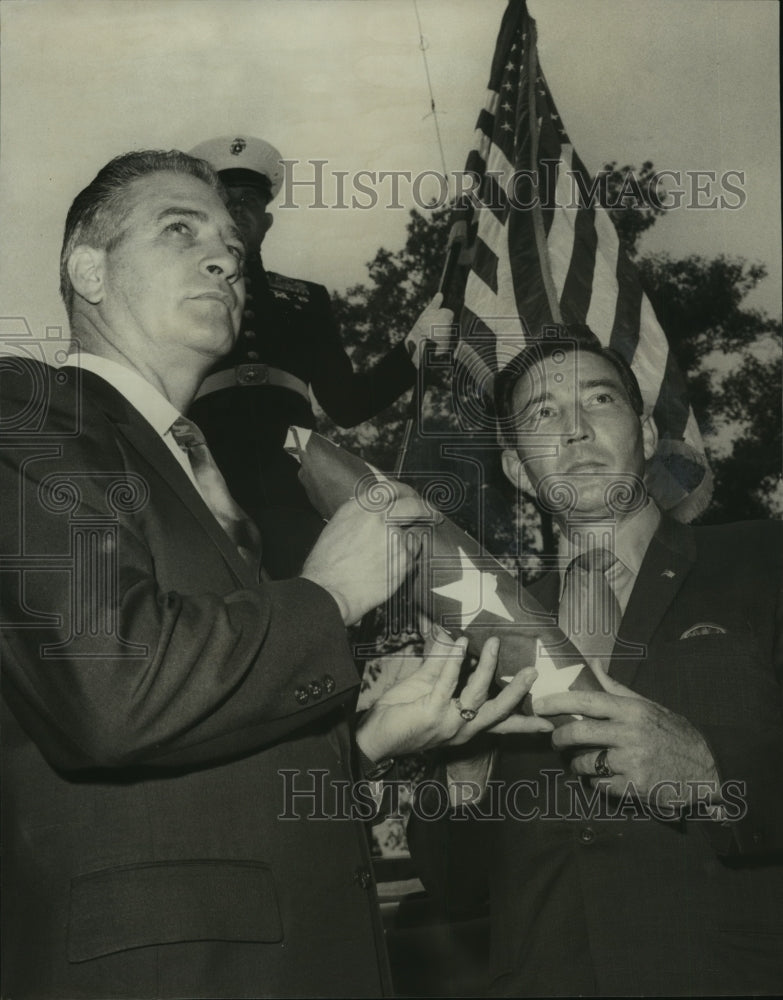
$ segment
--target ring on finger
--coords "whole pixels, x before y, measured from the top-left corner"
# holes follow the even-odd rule
[[[467,708],[463,706],[460,700],[456,698],[455,705],[462,719],[467,722],[473,721],[478,713],[476,709]]]
[[[600,777],[610,777],[614,776],[614,773],[607,763],[608,748],[601,749],[595,758],[594,765],[595,774]]]

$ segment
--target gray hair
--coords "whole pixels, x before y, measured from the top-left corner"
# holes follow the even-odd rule
[[[222,194],[223,188],[216,173],[205,160],[195,158],[178,150],[163,151],[146,150],[126,153],[115,157],[101,169],[91,183],[76,196],[67,215],[60,260],[60,291],[70,319],[75,292],[68,273],[68,261],[76,246],[84,244],[100,249],[111,250],[123,236],[123,226],[131,207],[126,202],[127,188],[135,180],[157,172],[169,172],[192,175]]]

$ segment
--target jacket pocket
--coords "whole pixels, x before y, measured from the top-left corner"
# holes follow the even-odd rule
[[[68,957],[71,962],[80,962],[129,949],[178,942],[206,940],[249,942],[274,942],[282,940],[283,930],[273,876],[268,866],[262,863],[235,861],[194,860],[174,863],[166,862],[131,865],[84,874],[72,879],[68,935]]]

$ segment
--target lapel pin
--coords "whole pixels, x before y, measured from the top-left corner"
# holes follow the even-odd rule
[[[669,579],[673,579],[676,575],[674,571],[670,569],[665,569],[661,575]]]

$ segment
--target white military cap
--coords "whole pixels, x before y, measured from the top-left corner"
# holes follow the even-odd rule
[[[249,171],[267,178],[270,186],[270,197],[275,197],[282,185],[284,174],[280,152],[265,140],[245,135],[219,137],[199,143],[189,151],[190,155],[207,160],[218,173],[231,170]]]

